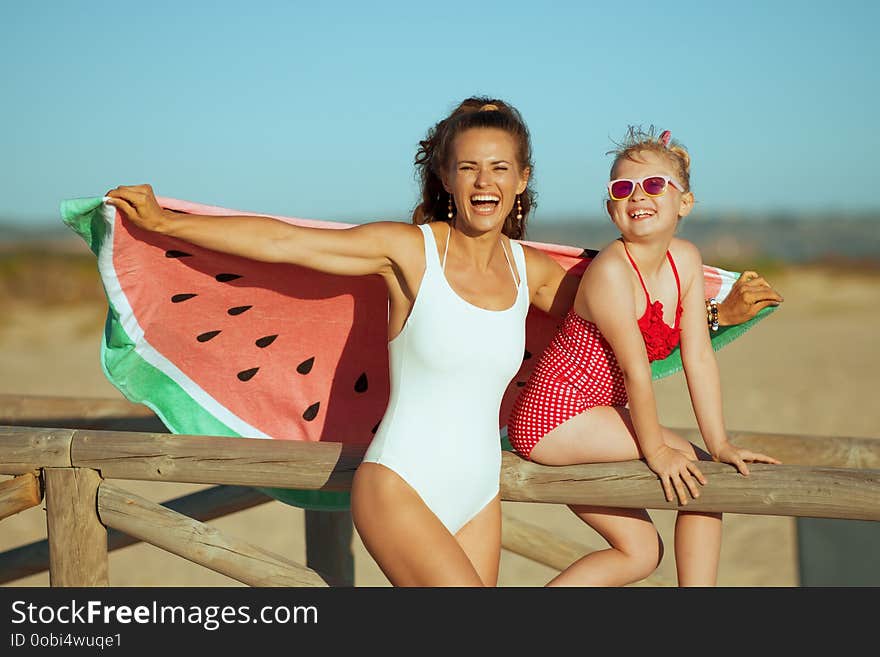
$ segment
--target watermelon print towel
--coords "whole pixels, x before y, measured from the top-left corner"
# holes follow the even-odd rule
[[[150,407],[173,433],[369,444],[384,412],[389,392],[387,357],[387,293],[379,276],[349,277],[329,275],[292,265],[264,263],[211,251],[180,240],[138,229],[98,197],[65,200],[61,205],[62,220],[88,243],[95,255],[109,306],[101,347],[101,365],[109,381],[129,400]],[[556,320],[532,307],[527,317],[526,349],[522,366],[505,393],[499,419],[500,447],[509,449],[505,425],[515,397],[556,328]],[[345,509],[349,502],[349,493],[265,488],[265,493],[288,504],[316,510]],[[523,242],[547,252],[571,273],[582,274],[595,252],[571,246]],[[257,214],[160,197],[159,204],[174,211],[216,215]],[[724,299],[739,274],[706,266],[707,295]],[[770,307],[748,322],[712,333],[715,350],[735,339],[775,308]],[[654,379],[664,377],[682,369],[678,348],[668,358],[652,363]],[[350,224],[276,216],[277,221],[345,230]]]

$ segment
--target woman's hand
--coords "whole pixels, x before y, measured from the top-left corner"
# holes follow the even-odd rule
[[[772,464],[782,464],[779,460],[764,454],[755,452],[748,450],[735,447],[731,443],[727,442],[712,454],[713,460],[734,465],[741,474],[745,475],[749,475],[749,470],[746,464],[748,462],[756,462]]]
[[[718,324],[723,325],[729,325],[740,324],[753,318],[759,311],[768,306],[777,306],[785,300],[761,275],[753,271],[744,271],[734,284],[724,301],[718,304]]]
[[[687,505],[688,491],[694,499],[699,498],[699,488],[697,483],[705,485],[707,480],[696,464],[695,460],[689,454],[664,444],[646,459],[648,466],[659,476],[667,501],[672,502],[674,498],[673,490],[677,495],[681,505]]]
[[[159,205],[152,188],[149,184],[130,186],[120,186],[106,193],[108,204],[112,205],[122,212],[126,217],[142,228],[153,231],[160,231],[166,219],[166,213]]]

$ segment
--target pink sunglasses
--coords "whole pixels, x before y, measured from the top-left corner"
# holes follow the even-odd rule
[[[646,195],[654,197],[659,196],[665,193],[669,183],[681,191],[685,191],[683,185],[673,178],[669,176],[661,175],[651,175],[637,180],[621,178],[609,181],[607,187],[611,199],[616,201],[628,199],[635,190],[636,185],[640,185]]]

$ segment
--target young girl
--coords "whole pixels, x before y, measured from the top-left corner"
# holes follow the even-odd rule
[[[584,273],[573,304],[515,404],[508,426],[510,442],[518,454],[541,464],[552,465],[644,459],[660,479],[668,502],[677,497],[682,507],[707,482],[696,461],[705,458],[732,464],[744,475],[748,475],[747,462],[780,463],[776,459],[731,445],[723,424],[719,374],[707,327],[702,261],[696,246],[674,236],[680,220],[691,211],[695,200],[689,185],[690,156],[683,146],[671,140],[668,130],[656,138],[653,132],[630,127],[626,139],[614,153],[606,209],[622,236],[602,249]],[[610,548],[586,555],[557,576],[549,585],[624,585],[647,577],[662,559],[662,542],[646,510],[571,505],[573,511],[607,540]],[[675,552],[679,586],[715,585],[720,552],[721,513],[678,512],[675,529]],[[653,392],[650,362],[667,356],[679,343],[694,412],[709,454],[660,425]]]

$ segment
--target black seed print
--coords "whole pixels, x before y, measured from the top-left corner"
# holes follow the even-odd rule
[[[188,300],[197,296],[197,294],[193,293],[188,293],[184,294],[176,294],[171,297],[171,303],[179,303]]]
[[[278,336],[276,333],[275,335],[271,335],[263,337],[255,341],[256,346],[261,347],[259,348],[264,348],[268,346],[273,343]]]
[[[241,275],[230,273],[223,273],[215,275],[215,279],[219,282],[229,282],[236,279],[241,278]]]
[[[304,412],[302,416],[306,421],[310,421],[314,420],[318,413],[320,402],[316,402],[307,408]]]
[[[524,356],[523,360],[527,360],[531,358],[532,358],[532,353],[527,350],[524,351]]]
[[[242,381],[249,381],[256,374],[259,369],[258,367],[254,367],[256,368],[251,368],[247,370],[242,371],[237,374],[237,378]]]
[[[526,385],[526,382],[518,381],[516,383],[517,388],[518,387],[522,387]]]
[[[377,432],[379,425],[379,423],[378,423],[372,428],[371,433],[375,434]]]
[[[360,375],[355,384],[354,388],[356,392],[361,393],[365,392],[368,388],[368,382],[366,373],[365,372]]]
[[[169,250],[165,252],[165,258],[176,258],[191,257],[192,254],[185,252],[177,250]]]
[[[315,357],[312,357],[300,363],[297,367],[297,372],[304,375],[309,373],[314,365]]]
[[[246,306],[240,306],[231,308],[227,310],[228,315],[236,316],[241,314],[252,308],[251,304]]]
[[[222,330],[215,330],[207,332],[198,335],[196,339],[200,342],[206,342],[212,339],[218,335]]]

